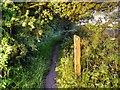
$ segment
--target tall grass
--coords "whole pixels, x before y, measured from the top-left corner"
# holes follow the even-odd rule
[[[21,67],[21,70],[19,67],[19,70],[18,71],[16,67],[16,69],[17,70],[13,70],[15,74],[15,71],[16,71],[18,75],[15,76],[18,76],[14,78],[14,82],[13,82],[11,86],[15,86],[13,84],[16,84],[16,87],[15,87],[11,87],[14,88],[18,87],[19,88],[43,88],[44,85],[43,84],[44,79],[49,69],[51,63],[52,51],[54,47],[55,44],[61,40],[61,35],[59,34],[53,34],[53,35],[46,38],[45,39],[44,41],[40,43],[36,43],[37,49],[31,52],[31,55],[28,57],[27,58],[28,61],[30,61],[27,65],[26,63],[26,67],[24,68]]]
[[[57,80],[57,87],[60,88],[116,88],[120,87],[119,80],[119,73],[118,73],[120,70],[118,67],[119,67],[119,59],[120,57],[118,51],[118,40],[111,41],[109,37],[107,36],[100,36],[100,32],[99,35],[96,36],[96,32],[98,31],[95,31],[95,33],[89,31],[89,32],[86,34],[90,36],[82,37],[81,40],[81,68],[81,76],[79,77],[76,76],[74,72],[74,65],[73,46],[74,48],[73,41],[73,37],[69,37],[74,35],[69,34],[65,39],[64,39],[62,44],[61,45],[61,50],[59,56],[59,61],[56,69],[57,73],[56,82]],[[78,32],[75,32],[80,36],[82,36],[80,32],[79,30]],[[94,33],[92,35],[88,33]]]

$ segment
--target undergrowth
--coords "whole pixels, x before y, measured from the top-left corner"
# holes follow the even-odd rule
[[[43,88],[43,82],[46,75],[49,69],[49,67],[51,63],[52,51],[54,47],[55,44],[61,40],[61,33],[53,33],[55,34],[48,36],[50,37],[45,38],[45,40],[41,42],[39,42],[33,38],[31,38],[31,41],[33,41],[30,48],[29,46],[28,48],[29,52],[27,51],[26,50],[26,49],[25,46],[17,46],[20,48],[25,51],[20,55],[22,56],[13,56],[14,58],[11,59],[15,60],[13,59],[17,60],[16,59],[18,60],[17,64],[14,60],[14,62],[9,62],[9,64],[11,64],[15,63],[15,65],[9,67],[9,70],[6,70],[8,71],[3,73],[7,73],[3,75],[7,78],[3,80],[2,79],[1,84],[3,88],[4,86],[9,89],[24,88]],[[17,50],[17,47],[15,48],[9,46],[8,49],[8,51],[4,50],[9,53],[7,54],[9,55],[10,50],[12,50],[13,49],[14,51]],[[12,53],[11,55],[10,53],[11,57],[12,57]],[[22,65],[20,64],[21,62],[22,64]],[[5,47],[6,49],[6,46],[4,46]],[[33,45],[35,46],[32,46]],[[26,51],[26,54],[25,52]],[[14,55],[14,52],[13,54]]]
[[[57,73],[57,79],[56,77],[57,87],[60,88],[117,88],[120,86],[119,81],[120,74],[119,73],[120,69],[119,68],[119,59],[120,59],[118,51],[118,41],[117,37],[114,41],[110,40],[110,37],[107,35],[103,35],[102,30],[98,29],[99,30],[95,30],[96,27],[92,28],[92,30],[89,30],[81,27],[80,29],[73,33],[69,33],[63,41],[63,42],[61,45],[61,50],[59,56],[59,62],[56,69]],[[81,38],[80,42],[81,44],[81,59],[80,57],[81,63],[81,74],[79,77],[75,75],[74,70],[74,60],[73,47],[74,49],[73,40],[73,35],[76,34],[80,36]],[[85,30],[82,32],[83,28]]]
[[[26,88],[43,88],[43,83],[45,75],[46,77],[47,72],[49,69],[50,63],[51,65],[52,51],[53,49],[55,44],[56,44],[57,41],[58,43],[61,37],[60,35],[56,36],[53,35],[53,36],[46,38],[46,39],[40,46],[40,43],[37,44],[39,44],[38,46],[38,50],[34,52],[33,51],[33,56],[31,56],[27,59],[32,59],[30,60],[31,62],[28,68],[25,68],[23,72],[22,73],[21,75],[19,72],[20,78],[19,76],[20,81],[18,82],[16,78],[15,79],[19,87]]]
[[[21,70],[17,71],[17,74],[19,74],[15,76],[18,76],[14,78],[16,85],[16,86],[20,88],[20,87],[23,88],[43,88],[43,83],[45,75],[46,76],[48,69],[49,71],[50,62],[51,64],[52,49],[53,49],[55,44],[60,40],[61,36],[59,35],[55,37],[53,36],[55,35],[51,36],[47,38],[46,39],[45,41],[40,44],[41,43],[37,43],[37,50],[32,52],[32,56],[30,56],[29,55],[28,60],[31,61],[28,67],[26,68],[22,68]]]

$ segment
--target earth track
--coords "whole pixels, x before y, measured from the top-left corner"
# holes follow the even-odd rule
[[[56,67],[56,63],[58,58],[59,44],[55,45],[55,47],[53,49],[52,55],[52,59],[50,69],[47,76],[46,77],[44,83],[44,88],[47,88],[45,89],[50,88],[55,88],[53,89],[57,88],[56,85],[56,79],[55,81],[56,75],[55,69]]]

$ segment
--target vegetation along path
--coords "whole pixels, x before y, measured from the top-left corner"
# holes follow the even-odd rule
[[[55,80],[56,76],[55,67],[56,69],[56,64],[58,56],[57,57],[58,54],[59,44],[55,45],[55,47],[53,49],[52,60],[52,64],[49,71],[48,75],[47,75],[45,80],[44,83],[44,88],[56,88],[56,81]]]

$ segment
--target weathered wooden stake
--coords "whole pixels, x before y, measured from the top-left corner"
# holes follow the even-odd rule
[[[81,55],[80,48],[80,37],[76,35],[74,35],[74,62],[75,74],[79,76],[80,76],[81,72],[80,58],[80,53]]]

